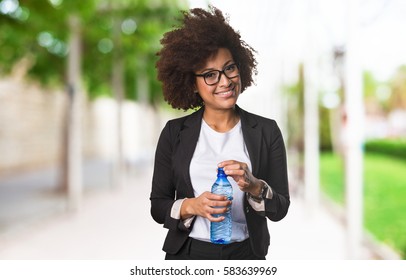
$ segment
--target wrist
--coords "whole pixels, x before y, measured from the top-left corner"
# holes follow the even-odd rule
[[[255,190],[251,192],[250,191],[250,195],[256,198],[261,198],[262,196],[263,191],[265,186],[265,184],[262,180],[258,180],[257,178],[257,181],[255,185]]]
[[[191,203],[194,198],[185,198],[185,199],[182,204],[180,213],[181,219],[186,219],[191,217],[194,216],[192,209]]]

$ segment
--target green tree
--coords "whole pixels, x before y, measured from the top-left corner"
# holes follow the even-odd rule
[[[85,88],[91,98],[103,95],[112,96],[111,77],[114,45],[113,40],[113,21],[117,20],[121,30],[119,36],[122,44],[120,52],[124,60],[125,98],[138,99],[137,84],[137,76],[147,77],[147,83],[150,89],[145,98],[151,103],[161,101],[160,85],[157,81],[155,69],[156,53],[160,47],[159,40],[163,33],[174,25],[175,17],[179,16],[179,9],[186,8],[186,0],[171,1],[165,0],[148,1],[144,0],[118,0],[114,1],[100,0],[41,0],[0,0],[0,75],[10,73],[17,62],[24,58],[29,61],[27,70],[29,75],[45,84],[59,86],[65,84],[66,80],[65,70],[66,58],[69,51],[67,46],[69,31],[67,24],[70,15],[75,14],[79,17],[82,25],[83,66],[82,77]]]
[[[50,1],[16,0],[2,0],[0,3],[0,13],[1,39],[0,52],[4,54],[0,58],[0,70],[4,75],[11,71],[16,62],[25,57],[29,57],[32,61],[31,68],[27,70],[30,76],[46,84],[63,85],[65,81],[65,59],[68,54],[68,50],[67,43],[69,30],[67,24],[68,16],[73,13],[76,14],[85,22],[91,18],[96,4],[94,0],[83,1],[75,0],[65,2],[54,0]]]

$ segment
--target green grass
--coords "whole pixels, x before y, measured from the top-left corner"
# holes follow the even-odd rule
[[[399,159],[384,155],[368,153],[364,155],[364,226],[379,240],[389,245],[402,254],[404,259],[406,256],[406,160]],[[329,153],[322,153],[320,160],[320,170],[321,174],[320,181],[322,188],[332,199],[340,204],[344,204],[344,187],[343,164],[340,158],[336,155]]]

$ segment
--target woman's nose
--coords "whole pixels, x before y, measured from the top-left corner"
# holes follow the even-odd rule
[[[220,80],[219,82],[220,86],[224,87],[228,87],[230,86],[232,82],[231,79],[228,78],[224,73],[220,73]]]

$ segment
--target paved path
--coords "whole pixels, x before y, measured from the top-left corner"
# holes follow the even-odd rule
[[[95,191],[85,196],[80,212],[74,213],[60,212],[55,215],[50,216],[41,221],[31,222],[25,226],[20,226],[18,230],[14,229],[12,234],[3,235],[0,241],[0,259],[159,259],[164,257],[161,248],[161,244],[165,234],[165,230],[150,218],[149,209],[149,198],[150,180],[152,172],[149,168],[138,172],[133,178],[128,180],[126,186],[121,189],[103,189],[99,191]]]
[[[149,198],[152,168],[148,166],[133,173],[122,189],[114,189],[104,188],[100,190],[91,192],[85,196],[80,212],[70,213],[56,209],[54,214],[46,216],[10,231],[6,234],[0,234],[0,259],[148,259],[152,260],[165,258],[161,249],[166,230],[152,220],[149,211],[150,207]],[[267,259],[346,259],[344,227],[329,212],[322,208],[312,214],[307,211],[304,202],[299,198],[293,196],[290,211],[285,219],[277,223],[269,222],[271,237],[271,246]],[[102,173],[94,171],[93,176],[100,177]],[[366,250],[364,260],[371,257]]]

